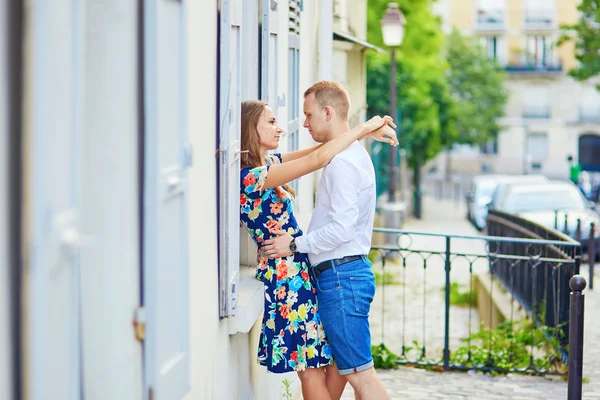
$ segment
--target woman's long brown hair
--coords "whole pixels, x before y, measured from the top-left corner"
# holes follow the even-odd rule
[[[265,155],[260,152],[260,137],[257,128],[258,123],[265,109],[268,105],[265,101],[250,100],[241,103],[241,144],[242,150],[247,151],[241,154],[241,168],[251,167],[252,168],[265,165]],[[295,198],[295,192],[288,184],[284,184],[283,188]]]

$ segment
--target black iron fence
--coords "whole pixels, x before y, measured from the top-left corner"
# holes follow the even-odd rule
[[[525,309],[532,320],[552,329],[556,346],[565,363],[569,360],[566,349],[568,344],[570,292],[569,282],[572,276],[579,273],[581,257],[581,245],[565,234],[511,214],[490,210],[487,217],[487,233],[492,236],[510,238],[519,238],[520,242],[487,241],[490,255],[490,271]]]
[[[384,244],[373,246],[370,256],[380,286],[373,307],[372,328],[373,342],[390,351],[397,363],[444,369],[541,374],[566,374],[568,362],[569,280],[580,271],[580,244],[560,233],[541,231],[535,226],[513,219],[509,216],[491,213],[491,236],[465,236],[424,233],[375,228],[376,240]]]

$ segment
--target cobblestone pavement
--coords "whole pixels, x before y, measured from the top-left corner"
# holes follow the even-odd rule
[[[385,344],[396,353],[401,346],[403,334],[405,343],[409,344],[414,340],[426,344],[429,356],[440,357],[443,340],[443,297],[444,275],[440,271],[440,257],[426,254],[406,263],[419,268],[405,268],[410,272],[400,278],[400,284],[385,286],[385,325],[382,324],[382,292],[379,287],[372,309],[371,320],[374,344],[380,343],[383,331]],[[488,399],[541,400],[566,399],[567,385],[560,377],[536,377],[513,374],[497,377],[482,374],[451,372],[440,373],[404,367],[394,370],[379,370],[378,373],[392,399]],[[583,399],[600,399],[600,318],[595,317],[594,312],[600,308],[600,280],[598,272],[595,280],[596,290],[586,290],[586,305],[584,343],[584,377],[590,381],[583,384]],[[425,198],[423,220],[408,220],[403,228],[412,231],[469,235],[478,234],[464,218],[465,212],[463,204]],[[466,309],[451,307],[450,336],[456,339],[450,342],[451,349],[455,347],[459,338],[468,335],[469,320],[473,330],[478,326],[477,312],[471,313]],[[472,263],[474,271],[485,268],[483,261],[471,260],[453,260],[451,279],[465,285],[469,284],[468,264]],[[415,235],[411,248],[442,250],[444,243],[436,244],[435,239],[419,238]],[[458,241],[452,244],[452,251],[479,252],[481,244]],[[348,385],[342,399],[354,399],[352,388]],[[415,323],[406,323],[399,317],[404,306],[407,321],[419,321]],[[587,280],[588,272],[583,266],[581,273]],[[394,266],[387,266],[388,272],[394,272]],[[428,264],[426,269],[422,268],[425,258]],[[417,280],[426,284],[413,285]]]

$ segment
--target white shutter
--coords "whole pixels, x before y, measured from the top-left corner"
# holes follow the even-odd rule
[[[300,17],[301,7],[297,0],[289,0],[288,35],[288,88],[287,92],[288,98],[288,151],[294,151],[299,149],[300,108],[300,89],[299,85],[300,75]],[[290,183],[295,191],[298,192],[298,178]]]
[[[11,287],[10,270],[18,266],[12,265],[9,253],[10,243],[10,234],[15,235],[12,218],[9,217],[9,199],[17,196],[9,190],[9,176],[16,171],[11,171],[9,152],[9,137],[16,137],[17,132],[10,133],[9,118],[10,109],[9,105],[14,103],[10,102],[10,81],[8,68],[10,56],[8,46],[8,40],[1,40],[0,45],[0,221],[6,221],[0,227],[0,326],[4,327],[0,331],[0,399],[10,399],[14,398],[12,385],[13,381],[12,363],[13,355],[18,352],[12,350],[12,335],[15,327],[12,326],[12,313],[16,305],[12,301],[12,293],[18,289]],[[9,21],[9,7],[8,2],[3,2],[0,6],[0,26],[7,27],[11,25]],[[19,39],[9,33],[9,39],[14,41]],[[10,29],[5,29],[6,33]]]
[[[237,299],[237,293],[239,289],[239,231],[240,212],[239,207],[240,185],[240,165],[241,75],[241,46],[242,0],[222,0],[220,14],[220,42],[219,119],[219,252],[220,309],[219,314],[222,318],[235,315]]]
[[[77,255],[78,243],[77,217],[80,187],[78,178],[81,135],[80,126],[83,52],[80,45],[83,41],[82,26],[82,2],[67,0],[55,0],[49,8],[47,1],[33,0],[28,8],[28,22],[30,43],[28,47],[26,75],[33,84],[25,100],[31,113],[30,143],[26,149],[28,197],[28,237],[27,310],[28,321],[25,336],[28,360],[25,382],[31,400],[60,399],[79,399],[81,394],[80,369],[80,319],[79,276]]]
[[[146,395],[154,400],[181,399],[189,390],[188,290],[187,227],[187,179],[186,169],[191,161],[186,150],[185,103],[185,43],[184,8],[181,2],[170,0],[150,0],[144,2],[144,95],[145,135],[144,178],[143,300],[146,313],[147,327],[144,347]]]
[[[278,46],[278,4],[276,0],[261,0],[262,19],[261,50],[261,98],[268,103],[275,113],[277,112],[277,76],[278,54],[277,50]]]

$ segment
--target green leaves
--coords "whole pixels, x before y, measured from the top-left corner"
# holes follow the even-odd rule
[[[450,35],[447,42],[447,59],[450,66],[447,82],[451,93],[455,101],[453,114],[458,132],[457,142],[477,145],[481,145],[493,138],[500,128],[497,120],[504,115],[504,108],[508,98],[508,92],[504,86],[506,75],[502,68],[493,60],[488,58],[472,37],[464,37],[455,29]]]
[[[443,35],[439,18],[433,15],[430,1],[426,0],[397,1],[407,20],[404,42],[397,51],[397,74],[395,78],[398,89],[397,103],[400,120],[398,124],[400,143],[407,152],[409,164],[413,169],[420,154],[424,163],[446,148],[451,148],[454,143],[484,144],[495,136],[499,130],[497,119],[503,116],[508,93],[504,87],[505,73],[496,62],[487,58],[474,39],[466,37],[455,31],[447,39]],[[367,100],[369,115],[389,114],[389,87],[390,55],[369,53],[367,61]],[[368,41],[383,47],[380,21],[386,9],[388,0],[368,0]],[[386,160],[388,149],[383,147],[381,157]]]
[[[423,154],[425,160],[435,156],[441,149],[441,131],[444,122],[440,117],[439,102],[442,91],[435,91],[435,84],[443,86],[444,76],[447,66],[442,53],[443,38],[440,21],[431,11],[430,2],[426,0],[405,0],[398,3],[407,20],[404,42],[397,51],[397,60],[398,72],[395,78],[398,91],[397,103],[400,119],[398,126],[401,146],[407,150],[409,165],[414,166],[419,153]],[[370,115],[381,114],[389,114],[389,85],[390,55],[369,53],[367,61],[367,95],[368,111]],[[386,10],[388,0],[368,0],[368,41],[383,47],[380,22]],[[385,153],[390,149],[384,148]]]
[[[569,75],[579,81],[584,81],[597,75],[600,74],[600,0],[582,0],[578,8],[580,15],[579,21],[573,25],[566,25],[562,27],[562,35],[559,41],[559,44],[575,39],[575,44],[576,58],[579,64],[575,69],[569,71]],[[600,84],[596,87],[600,91]]]

